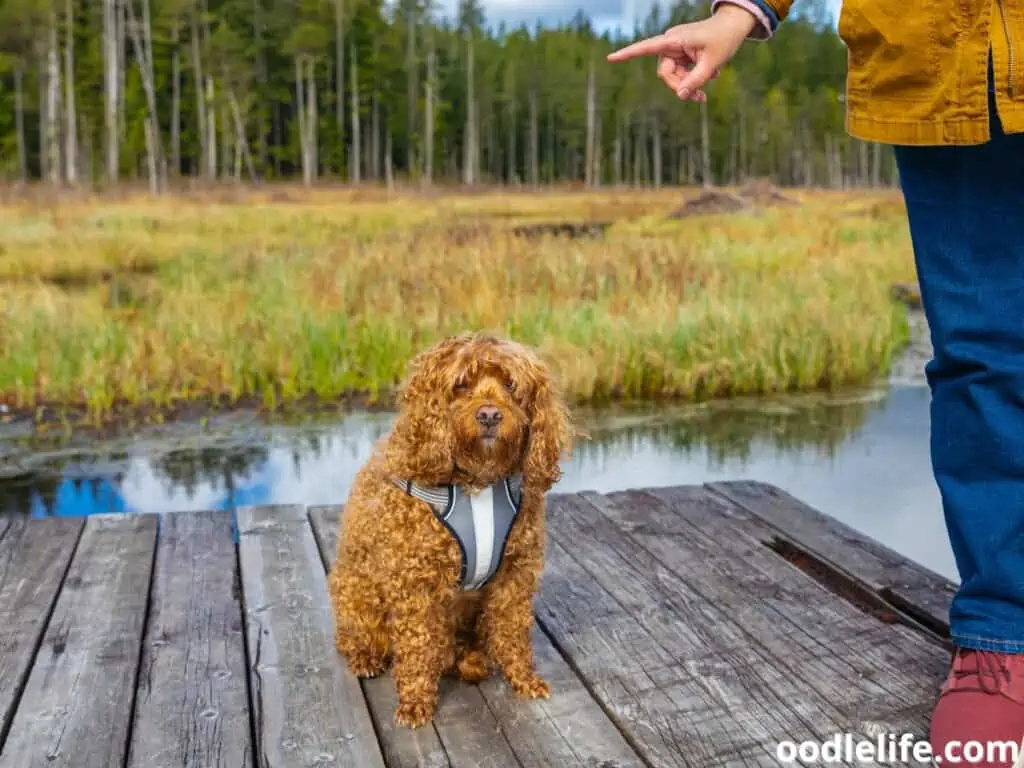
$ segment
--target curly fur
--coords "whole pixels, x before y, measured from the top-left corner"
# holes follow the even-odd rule
[[[470,334],[448,338],[414,358],[398,399],[398,413],[391,431],[356,477],[340,525],[336,560],[329,577],[337,647],[354,673],[362,677],[378,676],[391,664],[398,695],[396,722],[407,727],[421,727],[435,716],[441,676],[454,671],[463,681],[480,682],[495,665],[518,695],[532,698],[549,696],[549,685],[535,671],[532,646],[533,602],[543,568],[545,493],[560,479],[560,458],[571,449],[573,433],[567,412],[542,361],[521,344],[484,335]],[[388,481],[394,477],[428,486],[455,484],[467,490],[484,488],[513,473],[522,474],[522,507],[508,538],[504,558],[494,578],[480,590],[464,593],[459,585],[460,553],[457,544],[426,503],[409,496]],[[484,405],[499,407],[504,419],[489,440],[475,415]]]

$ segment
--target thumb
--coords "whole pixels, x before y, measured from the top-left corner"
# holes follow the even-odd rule
[[[685,100],[698,91],[715,75],[718,66],[705,51],[701,51],[698,55],[694,66],[682,79],[676,91],[677,96],[681,99]]]

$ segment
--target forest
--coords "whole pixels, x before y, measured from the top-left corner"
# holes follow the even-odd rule
[[[143,185],[156,195],[177,185],[290,181],[311,187],[317,184],[579,186],[732,185],[764,176],[781,185],[849,188],[893,185],[896,171],[888,149],[849,138],[844,129],[845,48],[820,0],[802,0],[771,41],[746,44],[708,89],[708,104],[680,103],[656,77],[652,59],[609,65],[605,55],[630,40],[597,30],[582,12],[561,27],[510,28],[489,23],[478,0],[461,0],[454,18],[445,18],[432,0],[62,0],[0,0],[0,179],[15,183],[43,182],[61,188]],[[638,34],[657,34],[671,24],[705,17],[709,4],[683,2],[655,8],[639,25]]]

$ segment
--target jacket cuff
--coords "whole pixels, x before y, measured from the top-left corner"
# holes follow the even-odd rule
[[[762,0],[712,0],[711,13],[715,12],[718,7],[724,3],[739,6],[753,15],[758,22],[747,39],[761,41],[770,39],[780,23],[779,19],[773,8]]]

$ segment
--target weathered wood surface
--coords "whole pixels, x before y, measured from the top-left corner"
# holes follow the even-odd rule
[[[253,761],[244,637],[234,543],[230,515],[208,512],[186,512],[166,515],[162,520],[153,582],[149,620],[142,654],[128,764],[129,768],[171,765],[192,768],[252,768]]]
[[[0,744],[10,724],[14,708],[29,674],[40,640],[50,616],[84,523],[82,519],[55,518],[43,520],[0,520]]]
[[[948,660],[940,623],[953,585],[771,487],[752,482],[618,492],[557,495],[550,499],[546,568],[537,605],[536,655],[541,672],[553,685],[550,701],[517,699],[498,675],[475,687],[447,678],[435,722],[413,732],[394,724],[395,690],[391,675],[361,682],[349,673],[334,646],[325,574],[334,558],[340,508],[265,507],[239,510],[236,541],[229,513],[0,521],[0,767],[69,766],[296,768],[337,766],[423,768],[533,767],[668,768],[779,765],[774,749],[780,741],[824,740],[839,732],[875,739],[879,733],[926,735],[927,718]]]
[[[326,575],[309,521],[302,507],[263,507],[239,510],[238,517],[240,567],[244,598],[254,715],[260,768],[272,766],[332,766],[385,767],[359,681],[343,667],[333,642],[333,622],[328,599]]]
[[[748,516],[770,526],[781,536],[796,544],[802,549],[866,585],[899,608],[912,610],[936,628],[948,634],[948,609],[956,590],[956,585],[939,575],[901,556],[890,549],[804,503],[782,490],[764,483],[747,481],[709,483],[709,490],[730,500]]]
[[[0,759],[1,768],[107,768],[124,763],[144,623],[146,614],[157,525],[155,517],[119,516],[96,516],[87,521],[10,728]]]

